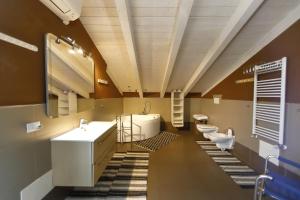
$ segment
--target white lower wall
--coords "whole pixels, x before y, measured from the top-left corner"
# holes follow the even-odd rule
[[[40,200],[48,194],[54,187],[52,183],[52,170],[50,170],[42,176],[37,179],[29,185],[23,189],[20,193],[20,199],[23,200]]]

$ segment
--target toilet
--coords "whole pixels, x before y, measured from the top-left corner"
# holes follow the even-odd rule
[[[228,129],[227,134],[223,133],[214,132],[208,133],[206,133],[207,138],[211,140],[213,142],[215,142],[217,147],[223,151],[227,149],[233,149],[233,148],[235,141],[235,136],[233,135],[233,131],[232,129]]]

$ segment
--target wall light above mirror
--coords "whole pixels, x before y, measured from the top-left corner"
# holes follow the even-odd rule
[[[58,37],[50,33],[46,33],[46,49],[45,53],[46,61],[46,100],[47,106],[46,112],[49,117],[57,117],[64,116],[75,113],[94,108],[93,99],[90,98],[90,94],[94,92],[94,62],[89,53],[84,50],[69,37]]]

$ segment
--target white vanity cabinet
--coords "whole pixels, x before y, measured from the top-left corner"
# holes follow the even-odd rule
[[[54,186],[94,186],[101,175],[116,149],[117,133],[116,124],[111,122],[96,122],[99,123],[90,130],[85,131],[77,128],[67,133],[52,139],[51,142],[52,163],[53,173],[53,182]]]

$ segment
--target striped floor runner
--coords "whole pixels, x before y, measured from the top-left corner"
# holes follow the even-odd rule
[[[257,173],[252,169],[243,163],[242,162],[227,151],[222,151],[218,148],[216,147],[215,143],[214,143],[210,141],[196,141],[196,143],[200,145],[202,149],[204,149],[209,156],[222,168],[224,172],[230,176],[233,180],[233,181],[239,185],[243,188],[253,188],[255,185],[255,181],[257,177]]]
[[[103,199],[126,200],[133,200],[138,199],[145,200],[147,196],[147,181],[148,173],[149,157],[149,153],[145,152],[129,152],[125,153],[115,153],[106,168],[95,187],[77,187],[73,189],[69,196],[66,200],[99,200]]]
[[[144,140],[135,142],[134,144],[145,149],[146,149],[150,151],[155,151],[167,145],[176,139],[179,135],[172,133],[163,131],[159,134],[151,138]]]

